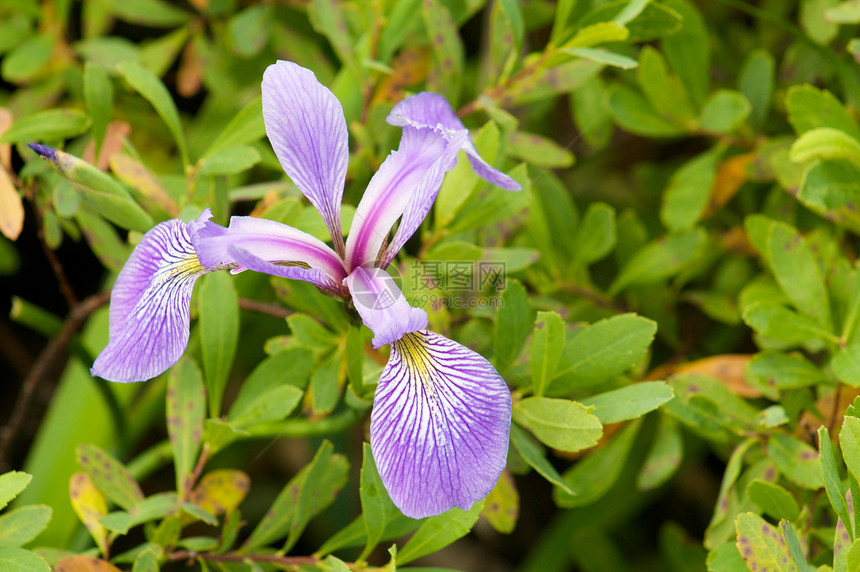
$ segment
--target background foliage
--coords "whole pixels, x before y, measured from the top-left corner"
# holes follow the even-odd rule
[[[531,0],[311,1],[3,0],[0,6],[0,271],[10,317],[0,319],[3,380],[0,495],[0,522],[0,569],[21,570],[182,570],[190,560],[205,570],[329,570],[426,566],[467,570],[860,570],[856,495],[860,493],[860,277],[857,273],[860,183],[859,3],[848,1]],[[145,384],[118,385],[91,378],[88,368],[107,340],[107,291],[140,235],[161,219],[196,216],[207,205],[221,224],[232,214],[261,214],[326,237],[325,225],[283,173],[264,135],[259,91],[263,69],[280,57],[311,68],[344,104],[352,149],[343,213],[345,230],[366,183],[400,136],[383,118],[403,95],[425,89],[445,94],[459,111],[483,156],[524,184],[522,193],[506,193],[482,183],[462,160],[446,179],[431,216],[395,264],[406,296],[429,310],[431,326],[490,358],[515,394],[509,467],[485,502],[417,522],[402,516],[386,498],[365,440],[372,391],[386,357],[368,348],[369,331],[350,326],[341,306],[305,284],[251,273],[205,276],[191,304],[195,321],[188,353],[171,371]],[[505,262],[506,283],[468,291],[473,307],[455,307],[464,277],[450,269]],[[31,140],[59,147],[93,165],[65,180],[23,145]]]

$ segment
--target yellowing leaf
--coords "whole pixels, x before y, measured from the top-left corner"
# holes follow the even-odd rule
[[[519,496],[514,481],[509,472],[505,470],[501,475],[496,485],[486,498],[481,514],[485,517],[494,529],[500,533],[509,534],[514,530],[518,519],[519,511]]]
[[[210,472],[203,476],[191,493],[189,500],[213,515],[217,515],[234,510],[242,501],[249,490],[250,482],[249,476],[242,471],[223,469]]]
[[[100,519],[107,514],[107,506],[105,498],[85,472],[77,472],[71,477],[69,485],[70,500],[75,512],[90,532],[102,554],[107,554],[108,547],[107,540],[108,533],[104,526],[100,523]]]
[[[719,163],[715,179],[711,191],[711,196],[705,216],[710,216],[716,212],[732,198],[749,178],[748,167],[758,158],[755,152],[748,153],[733,156]]]
[[[121,570],[108,562],[94,557],[81,555],[69,557],[59,559],[54,567],[54,572],[122,572]]]
[[[17,191],[11,178],[5,167],[0,166],[0,232],[12,241],[16,240],[22,231],[24,218],[24,210],[21,198]]]
[[[127,155],[116,153],[109,158],[109,163],[112,171],[122,180],[155,204],[169,215],[176,218],[179,214],[179,210],[174,200],[168,194],[156,177],[142,163]]]

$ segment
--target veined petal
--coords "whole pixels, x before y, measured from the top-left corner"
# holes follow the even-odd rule
[[[282,166],[290,178],[321,214],[327,225],[338,252],[343,253],[343,242],[340,224],[340,209],[348,160],[348,139],[347,128],[341,104],[328,88],[319,83],[314,73],[291,62],[279,61],[265,70],[262,86],[262,108],[267,135]]]
[[[355,307],[364,322],[374,333],[373,344],[375,348],[392,343],[407,333],[425,329],[428,323],[428,316],[424,310],[410,306],[390,275],[380,268],[372,268],[358,267],[345,279]]]
[[[112,290],[109,324],[109,343],[97,358],[91,370],[92,374],[111,381],[122,382],[144,381],[160,374],[178,361],[187,346],[189,335],[189,307],[193,286],[197,278],[210,271],[200,264],[193,246],[192,236],[209,215],[208,208],[199,219],[186,224],[177,218],[158,224],[145,234],[122,269]]]
[[[395,235],[379,257],[378,266],[386,269],[392,260],[420,226],[432,207],[438,194],[445,175],[455,164],[457,152],[468,136],[468,132],[464,130],[450,132],[449,144],[444,155],[440,156],[427,170],[411,194],[410,199],[405,208]],[[406,127],[404,131],[404,138],[416,129]]]
[[[511,417],[511,395],[504,381],[486,359],[465,347],[442,336],[426,330],[407,334],[393,344],[390,359],[380,378],[371,415],[370,437],[373,456],[384,485],[394,503],[405,515],[416,518],[439,514],[455,506],[465,510],[489,493],[495,485],[506,463]]]
[[[421,92],[402,101],[395,106],[388,117],[387,122],[392,125],[404,127],[408,125],[418,126],[423,125],[435,126],[440,125],[451,130],[461,130],[466,129],[456,115],[448,102],[443,96],[429,92]],[[506,190],[520,190],[521,186],[509,176],[494,168],[481,158],[469,135],[462,145],[476,174],[488,182]]]
[[[335,292],[342,292],[342,282],[346,275],[342,261],[334,251],[320,240],[300,230],[274,221],[252,217],[238,217],[232,217],[228,228],[208,222],[199,229],[195,243],[201,264],[207,268],[223,266],[237,266],[271,274],[304,280]]]
[[[377,265],[377,260],[393,226],[418,195],[425,197],[435,184],[437,193],[443,175],[454,166],[462,135],[443,127],[405,127],[398,150],[388,156],[372,179],[357,208],[346,244],[346,259],[350,270],[365,265]]]

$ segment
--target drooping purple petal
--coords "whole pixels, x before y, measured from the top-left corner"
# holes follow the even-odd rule
[[[417,193],[424,197],[435,186],[436,192],[441,184],[441,176],[454,166],[462,134],[442,128],[422,126],[404,128],[399,149],[388,156],[372,179],[356,210],[346,245],[346,259],[350,270],[365,265],[375,265],[392,227],[403,214]]]
[[[232,216],[228,228],[207,221],[200,229],[194,242],[201,264],[207,268],[236,266],[266,273],[307,281],[331,291],[343,293],[342,281],[346,276],[342,261],[334,251],[320,240],[300,230],[274,221],[252,217]]]
[[[384,485],[395,505],[407,516],[418,518],[439,514],[455,506],[465,510],[489,493],[495,485],[506,463],[511,417],[511,395],[504,381],[486,359],[465,347],[442,336],[425,330],[408,334],[393,344],[390,359],[381,376],[376,392],[371,419],[370,434],[372,453]]]
[[[291,62],[279,61],[265,70],[262,86],[262,108],[267,135],[282,166],[290,178],[321,214],[327,225],[337,251],[343,254],[343,242],[340,225],[340,209],[348,160],[348,134],[342,106],[330,90],[318,82],[314,73]]]
[[[358,267],[346,279],[353,303],[364,323],[374,332],[373,345],[375,349],[400,339],[405,334],[426,328],[428,323],[427,313],[422,309],[410,306],[393,279],[383,269]]]
[[[134,382],[147,380],[160,374],[178,361],[187,346],[189,335],[189,307],[193,286],[197,278],[210,271],[201,265],[194,250],[192,236],[210,215],[207,209],[199,219],[186,224],[177,218],[158,224],[145,234],[122,269],[112,290],[109,323],[109,343],[97,358],[91,370],[92,374],[114,382]]]
[[[465,129],[462,123],[456,115],[448,102],[443,96],[429,92],[421,92],[402,101],[393,108],[387,119],[389,124],[404,127],[408,125],[427,125],[432,126],[441,125],[450,130],[461,130]],[[470,135],[462,145],[476,174],[488,182],[506,190],[520,190],[521,186],[509,176],[494,168],[481,158]]]

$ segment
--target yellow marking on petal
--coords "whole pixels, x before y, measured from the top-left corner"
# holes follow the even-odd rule
[[[425,343],[421,335],[415,332],[411,332],[406,334],[400,339],[393,343],[402,354],[402,360],[408,364],[408,368],[412,370],[417,370],[423,380],[427,380],[431,375],[433,369],[432,362]]]

